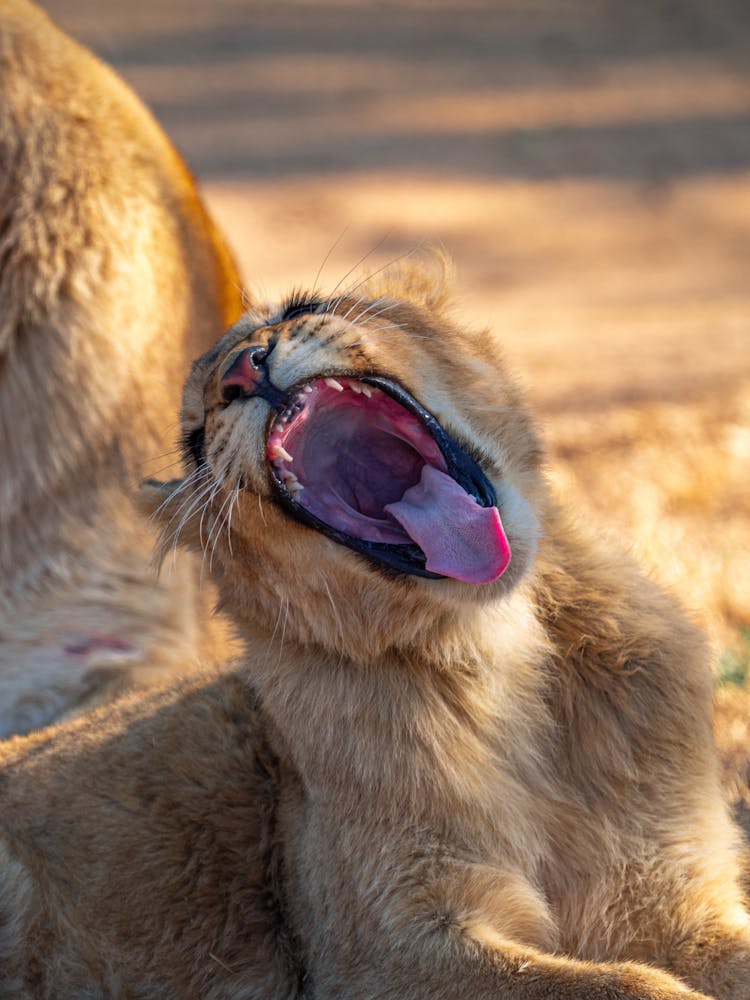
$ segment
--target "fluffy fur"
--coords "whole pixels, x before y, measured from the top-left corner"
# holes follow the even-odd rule
[[[187,169],[142,105],[116,75],[53,26],[44,13],[23,0],[5,0],[0,9],[0,449],[0,736],[33,729],[129,685],[150,684],[193,662],[198,646],[195,571],[189,560],[157,581],[150,561],[154,534],[136,514],[130,496],[145,470],[169,464],[180,390],[190,360],[241,314],[238,279],[231,257],[203,207]]]
[[[442,304],[407,273],[329,301],[321,312],[285,320],[271,310],[250,313],[197,364],[185,387],[184,434],[205,428],[205,467],[216,490],[182,522],[182,543],[208,546],[223,603],[245,636],[247,652],[237,676],[211,677],[128,702],[5,747],[1,807],[4,859],[0,905],[0,993],[14,997],[104,996],[465,1000],[685,1000],[703,995],[739,1000],[750,996],[750,931],[738,884],[736,835],[720,796],[710,722],[711,675],[702,638],[668,596],[641,575],[622,553],[603,550],[559,511],[547,493],[538,442],[520,392],[505,373],[495,338],[450,321]],[[221,403],[217,369],[241,344],[267,345],[271,378],[281,388],[324,374],[386,373],[406,386],[481,462],[494,485],[514,556],[508,573],[490,586],[397,576],[289,518],[274,498],[264,450],[270,409],[261,398]],[[175,513],[199,477],[190,460],[185,480],[146,486],[143,500],[165,523],[165,546],[173,543]]]

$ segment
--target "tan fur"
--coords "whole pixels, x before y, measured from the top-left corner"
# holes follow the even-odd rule
[[[0,899],[0,955],[7,954],[5,996],[283,997],[490,1000],[673,1000],[704,995],[730,1000],[750,997],[750,930],[738,883],[737,837],[720,796],[710,722],[712,683],[703,640],[674,603],[619,553],[603,549],[556,507],[546,488],[538,442],[520,391],[505,373],[495,337],[454,323],[426,305],[418,280],[401,272],[331,302],[323,314],[284,321],[260,309],[241,320],[195,368],[184,391],[183,428],[186,434],[205,424],[207,464],[222,487],[207,508],[186,519],[179,541],[208,548],[224,604],[243,633],[248,651],[236,676],[211,677],[129,702],[32,738],[14,741],[5,751],[2,807],[7,891]],[[380,372],[400,381],[459,439],[475,450],[494,485],[514,556],[507,574],[490,586],[395,576],[288,517],[273,499],[264,451],[270,410],[260,398],[221,404],[217,373],[239,346],[267,343],[274,334],[270,378],[281,388],[324,374]],[[175,536],[172,510],[191,492],[189,479],[145,487],[143,504],[161,512],[167,548]],[[244,485],[227,521],[227,504],[240,474]]]
[[[139,101],[111,71],[55,28],[43,13],[23,0],[5,0],[0,8],[0,442],[0,735],[26,731],[132,684],[150,684],[190,664],[198,653],[196,575],[191,563],[168,564],[158,585],[150,560],[154,537],[127,499],[144,473],[172,462],[177,404],[190,359],[206,348],[241,311],[237,274],[231,257],[203,207],[184,164]]]

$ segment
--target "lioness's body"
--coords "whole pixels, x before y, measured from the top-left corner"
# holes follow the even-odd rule
[[[184,164],[136,97],[109,69],[55,28],[44,14],[24,0],[6,0],[0,7],[0,480],[0,736],[37,727],[86,702],[107,696],[119,686],[152,682],[194,662],[198,643],[194,570],[186,564],[173,574],[171,564],[157,586],[150,560],[154,534],[136,514],[129,497],[144,470],[170,464],[179,391],[190,360],[240,313],[240,289],[232,259],[203,207]]]
[[[218,493],[185,522],[180,540],[199,547],[213,528],[212,559],[222,597],[248,647],[239,672],[118,706],[5,748],[0,803],[5,888],[0,911],[0,954],[7,956],[4,996],[295,997],[400,1000],[686,1000],[698,990],[724,1000],[750,997],[750,932],[738,882],[737,836],[721,800],[710,728],[711,674],[701,637],[672,602],[618,553],[602,549],[560,514],[546,492],[536,438],[517,388],[505,377],[495,340],[450,323],[426,282],[407,277],[325,303],[251,314],[196,365],[184,393],[183,432],[197,443],[186,454],[190,478],[146,489],[172,540],[171,510],[209,469]],[[452,435],[474,451],[492,482],[513,557],[499,580],[478,585],[388,571],[292,518],[268,472],[269,404],[254,392],[225,394],[223,378],[249,350],[280,392],[336,372],[355,378],[382,372],[410,391]],[[387,307],[388,320],[369,318]]]

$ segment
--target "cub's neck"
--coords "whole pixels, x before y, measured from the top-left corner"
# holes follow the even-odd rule
[[[497,603],[471,609],[441,622],[422,644],[388,651],[380,660],[364,662],[265,636],[248,638],[248,667],[252,682],[273,722],[282,751],[291,758],[307,786],[320,795],[391,798],[399,810],[445,810],[448,799],[452,809],[486,800],[488,783],[493,771],[516,772],[537,756],[530,748],[549,728],[542,695],[543,663],[549,651],[544,632],[535,616],[528,588],[521,587]]]

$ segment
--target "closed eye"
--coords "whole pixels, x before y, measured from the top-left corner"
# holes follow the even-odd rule
[[[283,309],[281,320],[286,321],[296,318],[302,315],[314,313],[319,309],[322,304],[320,300],[313,299],[299,294],[294,294],[287,302]]]

